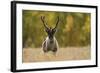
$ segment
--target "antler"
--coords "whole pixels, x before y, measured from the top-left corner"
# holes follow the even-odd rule
[[[53,28],[56,29],[57,28],[59,21],[59,15],[57,18],[56,26]]]
[[[47,26],[47,23],[43,20],[45,20],[45,16],[41,16],[41,19],[43,23],[45,28],[49,28]]]

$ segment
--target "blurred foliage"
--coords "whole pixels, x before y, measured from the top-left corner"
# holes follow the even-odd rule
[[[57,16],[59,16],[60,20],[55,36],[58,42],[60,47],[75,46],[86,46],[92,44],[90,43],[91,41],[91,30],[90,25],[91,19],[91,15],[90,13],[86,13],[72,12],[59,12],[45,11],[41,11],[27,10],[23,10],[23,34],[22,32],[23,36],[22,35],[23,39],[23,47],[41,47],[42,43],[45,39],[47,35],[45,31],[44,32],[44,27],[42,22],[40,18],[41,16],[45,16],[45,20],[47,23],[49,27],[54,27],[57,19]]]

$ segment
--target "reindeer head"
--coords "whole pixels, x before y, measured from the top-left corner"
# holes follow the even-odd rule
[[[59,20],[59,18],[58,16],[56,24],[54,28],[48,27],[47,28],[47,23],[45,21],[45,17],[43,16],[41,16],[41,19],[44,25],[45,29],[45,30],[47,33],[50,40],[53,40],[53,38],[57,28]]]

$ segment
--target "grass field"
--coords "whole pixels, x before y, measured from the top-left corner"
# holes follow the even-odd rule
[[[43,53],[42,48],[23,48],[23,54],[22,52],[23,58],[22,56],[23,60],[23,63],[38,62],[53,61],[63,61],[67,60],[65,61],[70,60],[82,60],[91,59],[91,51],[90,46],[86,47],[71,47],[63,48],[59,48],[55,56],[52,52],[45,53],[47,54],[45,54]]]

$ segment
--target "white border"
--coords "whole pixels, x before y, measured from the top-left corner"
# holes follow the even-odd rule
[[[21,4],[17,4],[17,11],[16,9],[17,13],[16,11],[17,15],[17,25],[16,23],[17,28],[17,32],[16,35],[17,33],[17,38],[16,43],[17,41],[16,47],[17,45],[16,50],[17,56],[16,54],[17,62],[17,70],[24,69],[32,69],[45,68],[58,67],[62,67],[66,66],[64,67],[77,66],[91,65],[95,65],[95,52],[96,54],[95,46],[96,48],[95,42],[96,44],[95,39],[96,41],[95,37],[96,39],[95,35],[96,31],[95,32],[96,28],[95,30],[96,26],[96,20],[95,22],[96,16],[96,10],[93,8],[87,8],[73,7],[69,7],[65,6],[67,7],[52,6],[36,5]],[[49,11],[47,10],[52,11],[57,11],[61,12],[59,11],[63,12],[61,11],[66,12],[78,12],[91,13],[91,33],[92,31],[91,36],[91,60],[87,60],[75,61],[64,61],[52,62],[48,62],[32,63],[22,63],[22,12],[23,8],[25,10],[42,10]]]

